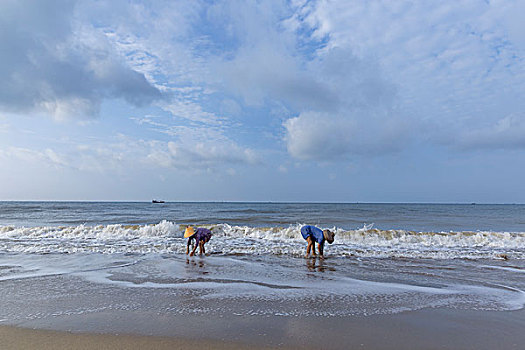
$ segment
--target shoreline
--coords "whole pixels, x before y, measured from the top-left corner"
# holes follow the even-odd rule
[[[113,312],[61,317],[38,324],[21,324],[14,326],[0,325],[0,335],[3,349],[33,348],[46,349],[141,349],[145,348],[160,349],[185,348],[199,346],[208,349],[319,349],[491,349],[520,349],[525,340],[525,310],[509,311],[483,311],[440,309],[425,309],[390,315],[378,315],[359,317],[246,317],[237,316],[219,317],[211,315],[181,316],[168,322],[161,318],[153,319],[151,314],[132,312]],[[157,334],[144,334],[140,330],[147,322],[150,329],[152,323],[159,326]],[[106,324],[106,331],[100,330]]]

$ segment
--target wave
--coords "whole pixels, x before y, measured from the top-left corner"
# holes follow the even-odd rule
[[[328,228],[336,233],[335,244],[326,246],[325,251],[326,256],[343,257],[416,258],[449,259],[459,258],[476,259],[525,259],[525,232],[462,231],[456,232],[420,232],[405,230],[383,230],[375,228],[371,224],[352,230],[347,230],[335,227]],[[0,226],[0,249],[5,252],[56,253],[96,252],[107,253],[182,253],[185,249],[183,233],[186,226],[164,220],[157,224],[145,225],[95,225],[28,227]],[[304,242],[300,233],[301,224],[292,225],[285,227],[255,227],[224,224],[202,225],[211,229],[214,236],[210,242],[208,251],[217,254],[264,254],[300,256],[304,254]]]

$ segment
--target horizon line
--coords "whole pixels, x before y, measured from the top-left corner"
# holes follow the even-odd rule
[[[439,205],[524,205],[525,203],[513,202],[477,202],[473,201],[457,202],[430,202],[422,201],[406,202],[402,201],[398,202],[387,201],[383,202],[367,201],[274,201],[270,200],[266,201],[234,200],[163,200],[165,203],[152,203],[152,200],[97,200],[72,199],[54,200],[29,199],[31,200],[0,200],[0,203],[5,202],[65,202],[88,203],[146,203],[157,204],[180,203],[246,203],[263,204],[267,203],[284,204],[416,204]]]

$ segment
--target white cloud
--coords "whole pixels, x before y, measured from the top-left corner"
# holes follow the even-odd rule
[[[17,1],[8,0],[0,4],[0,50],[3,54],[0,58],[0,78],[3,82],[0,86],[0,109],[20,113],[35,111],[47,113],[58,119],[92,116],[97,114],[102,100],[108,98],[122,98],[135,105],[142,105],[161,97],[160,92],[149,83],[142,74],[127,67],[107,42],[90,25],[82,24],[75,20],[75,9],[76,1],[55,1],[51,2]]]
[[[65,121],[74,118],[78,118],[82,119],[90,117],[97,114],[100,108],[100,101],[87,98],[77,97],[69,97],[63,98],[56,96],[42,101],[34,106],[37,109],[43,110],[54,117],[57,121]]]
[[[167,101],[160,104],[161,108],[166,111],[170,112],[174,117],[182,118],[190,121],[194,121],[207,124],[215,125],[220,124],[223,118],[218,117],[216,114],[204,111],[201,105],[192,101],[188,99],[182,98],[173,98],[169,101]]]
[[[437,145],[445,138],[449,144],[468,148],[521,147],[520,136],[511,130],[521,130],[521,124],[513,119],[504,131],[497,126],[502,115],[515,115],[524,109],[525,73],[522,40],[523,25],[518,14],[523,2],[486,2],[477,0],[436,2],[384,1],[272,1],[250,2],[233,0],[210,3],[201,1],[160,1],[152,2],[100,1],[80,1],[48,4],[8,1],[1,4],[0,24],[8,28],[18,27],[13,21],[28,24],[19,30],[0,32],[0,50],[8,53],[1,58],[0,77],[9,83],[0,85],[0,108],[21,112],[34,109],[51,114],[57,119],[95,115],[105,99],[121,98],[134,105],[154,104],[170,114],[171,118],[136,117],[144,131],[152,129],[164,133],[162,142],[150,142],[146,136],[127,144],[143,160],[166,167],[194,164],[218,166],[222,163],[252,164],[257,161],[250,148],[235,140],[230,127],[240,125],[247,134],[262,124],[269,125],[261,135],[258,145],[276,145],[275,138],[297,159],[322,160],[395,152],[415,141],[427,140]],[[84,149],[85,163],[96,167],[98,156],[112,168],[125,161],[130,153],[114,145],[105,154],[104,147],[91,144],[91,153]]]
[[[465,149],[502,149],[525,148],[525,114],[515,114],[507,116],[499,120],[494,124],[486,127],[473,129],[463,132],[457,141],[458,147]]]
[[[525,108],[525,101],[522,97],[525,86],[525,62],[521,48],[522,21],[516,21],[522,1],[490,2],[471,0],[459,2],[414,3],[407,1],[386,2],[378,1],[357,2],[339,1],[321,1],[309,3],[303,10],[305,17],[295,27],[306,26],[312,30],[312,38],[326,41],[326,46],[317,50],[320,59],[336,48],[347,50],[346,60],[360,66],[354,75],[369,80],[372,87],[367,94],[366,84],[350,86],[347,81],[353,77],[346,73],[352,65],[330,64],[324,66],[340,70],[341,81],[323,80],[335,87],[333,91],[346,91],[344,100],[357,99],[354,103],[343,103],[347,113],[314,118],[301,112],[296,118],[285,124],[288,132],[308,129],[307,123],[319,124],[321,130],[331,130],[337,134],[339,128],[349,133],[355,128],[371,131],[377,145],[367,144],[366,140],[360,140],[353,144],[342,138],[331,145],[319,145],[323,150],[298,140],[298,135],[287,135],[287,144],[293,155],[311,159],[316,152],[325,156],[328,150],[333,150],[333,154],[350,154],[355,150],[378,149],[396,134],[405,135],[410,129],[412,138],[440,143],[443,139],[455,145],[465,145],[461,139],[467,133],[471,139],[484,134],[484,139],[492,142],[469,142],[470,147],[518,147],[517,137],[511,136],[506,140],[496,128],[484,128],[483,125],[497,124],[501,115],[517,113]],[[381,117],[375,117],[375,122],[370,125],[365,120],[375,112],[362,109],[357,113],[350,108],[361,103],[365,106],[379,105],[395,107],[395,113],[382,113],[386,127],[382,128]],[[468,133],[472,129],[476,130],[476,137]],[[395,86],[395,94],[388,91]],[[371,56],[376,63],[369,64]],[[312,71],[321,72],[318,66]],[[313,155],[308,158],[307,149]]]
[[[321,52],[316,60],[310,62],[311,75],[325,84],[330,92],[332,103],[325,106],[307,106],[295,117],[286,120],[283,124],[287,133],[285,137],[289,153],[298,159],[327,160],[361,154],[377,154],[394,152],[404,147],[412,137],[406,135],[410,127],[406,117],[393,109],[397,91],[393,85],[381,76],[380,66],[372,60],[358,59],[351,51],[335,48]]]
[[[35,150],[27,148],[19,147],[8,147],[4,150],[0,149],[0,158],[4,158],[6,160],[14,160],[21,161],[29,163],[40,163],[46,166],[60,167],[67,166],[66,162],[52,149],[48,148],[43,151]]]
[[[257,156],[253,150],[243,148],[230,141],[219,141],[215,140],[212,142],[204,139],[200,140],[196,139],[190,143],[185,143],[167,142],[167,148],[165,144],[160,144],[160,150],[156,149],[151,151],[150,156],[153,155],[156,159],[158,151],[162,156],[163,163],[158,165],[182,168],[190,168],[197,170],[202,167],[211,168],[219,168],[228,164],[254,164],[258,162]]]
[[[333,114],[314,112],[305,112],[294,118],[288,119],[284,124],[287,131],[286,140],[288,151],[294,157],[305,160],[327,161],[357,155],[375,155],[395,152],[405,147],[407,143],[411,142],[413,137],[408,133],[409,126],[398,120],[389,120],[386,116],[374,117],[373,111],[365,110],[361,116],[342,114]],[[353,113],[359,113],[359,110],[354,110]]]
[[[260,162],[259,157],[254,150],[242,147],[228,139],[208,139],[200,137],[197,132],[175,141],[168,141],[135,139],[121,134],[116,136],[113,142],[100,141],[88,144],[68,141],[68,147],[59,150],[48,148],[42,151],[28,148],[14,147],[8,147],[0,150],[0,157],[5,159],[56,167],[65,167],[82,171],[103,173],[124,172],[146,168],[158,169],[163,168],[174,170],[198,172],[202,171],[231,172],[227,169],[239,166],[256,164]]]
[[[47,148],[44,152],[45,156],[51,161],[51,163],[57,166],[65,166],[66,164],[65,160],[60,156],[53,150],[49,148]]]
[[[261,106],[269,101],[282,101],[295,108],[316,108],[327,109],[339,103],[330,87],[305,68],[300,69],[301,63],[294,58],[287,52],[280,52],[271,45],[264,44],[259,46],[247,48],[240,51],[233,60],[224,62],[218,69],[224,77],[225,82],[232,92],[242,97],[247,105]]]
[[[193,131],[191,135],[189,134],[177,141],[162,142],[160,141],[141,141],[142,148],[147,154],[143,159],[144,161],[160,167],[184,170],[199,171],[205,169],[212,169],[221,172],[226,170],[228,166],[256,164],[260,162],[259,158],[255,151],[251,149],[242,147],[230,140],[226,139],[212,139],[200,137],[199,132]]]
[[[390,152],[400,148],[393,140],[406,125],[399,116],[391,113],[396,94],[395,86],[383,76],[380,65],[373,56],[359,57],[352,52],[353,48],[333,46],[328,48],[314,38],[305,36],[302,31],[306,26],[297,13],[307,14],[313,10],[299,3],[279,17],[273,12],[260,9],[257,19],[250,17],[252,12],[247,9],[258,5],[244,5],[239,9],[228,8],[228,18],[244,18],[238,21],[232,20],[233,32],[242,32],[242,44],[222,61],[218,61],[216,67],[227,89],[243,99],[245,104],[257,107],[283,105],[292,112],[279,115],[282,120],[291,114],[296,116],[284,122],[288,150],[291,155],[303,159],[322,159],[342,157],[357,153],[379,153],[383,150]],[[256,29],[252,28],[253,23],[265,22]],[[372,134],[369,138],[360,136],[360,134]],[[392,119],[400,119],[396,127]],[[313,35],[321,38],[326,35]],[[310,56],[304,56],[310,50]],[[307,50],[305,45],[312,45]]]

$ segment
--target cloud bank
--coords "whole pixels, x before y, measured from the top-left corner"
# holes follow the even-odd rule
[[[416,152],[421,145],[444,149],[448,152],[479,150],[523,149],[523,119],[525,82],[524,27],[517,14],[523,7],[524,1],[488,2],[477,0],[433,2],[395,1],[252,1],[229,0],[220,2],[192,1],[65,1],[41,2],[8,0],[0,3],[0,80],[0,109],[17,115],[33,113],[48,114],[59,120],[96,116],[104,101],[111,105],[116,98],[134,106],[148,106],[154,118],[140,114],[134,126],[142,144],[136,151],[146,161],[174,169],[195,165],[218,168],[223,164],[262,164],[260,154],[280,154],[266,164],[278,160],[322,162],[371,158],[407,150]],[[108,146],[116,156],[97,155],[111,164],[120,160],[118,148]],[[0,124],[0,131],[15,128],[9,120]],[[123,123],[113,133],[125,133]],[[131,113],[119,116],[128,121]],[[105,147],[92,145],[91,150]]]
[[[104,37],[89,25],[74,22],[75,2],[66,0],[49,2],[8,0],[0,3],[0,78],[3,82],[0,86],[0,108],[9,112],[24,113],[47,113],[58,119],[96,116],[104,99],[120,98],[134,105],[146,104],[161,97],[160,91],[146,80],[145,76],[125,65]]]

